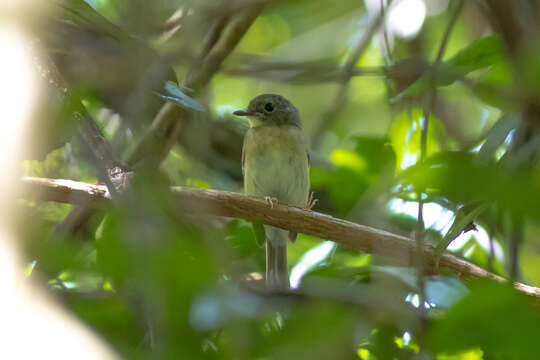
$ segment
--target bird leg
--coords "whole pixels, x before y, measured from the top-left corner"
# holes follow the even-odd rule
[[[308,211],[312,209],[318,201],[318,199],[315,199],[314,196],[314,192],[311,192],[309,198],[305,207],[305,210],[309,210]]]
[[[275,203],[277,206],[278,202],[278,199],[276,197],[264,196],[264,200],[269,204],[270,208],[273,208]]]

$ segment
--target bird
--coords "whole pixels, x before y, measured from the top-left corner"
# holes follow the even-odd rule
[[[242,171],[244,179],[244,195],[265,199],[272,208],[277,203],[310,209],[314,204],[313,197],[309,196],[310,184],[309,176],[310,158],[307,143],[303,135],[300,114],[296,107],[284,97],[276,94],[262,94],[252,99],[246,109],[234,111],[234,115],[248,117],[251,126],[244,136],[242,155]],[[287,240],[295,241],[297,236],[296,232],[281,229],[266,225],[264,227],[266,250],[266,285],[269,290],[286,290],[290,287],[289,283],[287,259]]]

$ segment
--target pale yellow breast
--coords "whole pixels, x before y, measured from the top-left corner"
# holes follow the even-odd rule
[[[297,126],[261,126],[250,129],[247,133],[244,142],[244,190],[247,195],[262,197],[266,196],[275,197],[282,203],[298,206],[305,206],[309,191],[309,175],[307,151],[307,146],[300,130]]]

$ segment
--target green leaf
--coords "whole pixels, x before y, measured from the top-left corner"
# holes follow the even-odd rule
[[[404,111],[397,115],[390,130],[390,142],[396,155],[396,169],[399,170],[407,168],[416,162],[419,157],[421,143],[422,121],[424,114],[422,109],[414,108],[409,111]],[[443,131],[437,118],[430,114],[430,125],[428,129],[427,150],[428,156],[439,151],[438,132]]]
[[[501,117],[493,126],[490,130],[483,145],[477,155],[479,161],[485,163],[493,160],[496,152],[504,142],[511,130],[515,129],[519,124],[519,117],[514,114],[506,114]]]
[[[415,189],[427,189],[427,193],[434,193],[444,197],[455,203],[469,204],[477,202],[489,202],[500,208],[505,209],[513,213],[524,215],[537,223],[540,218],[540,210],[536,204],[540,203],[540,177],[534,173],[527,173],[511,172],[502,164],[486,164],[477,162],[475,153],[461,151],[439,153],[427,159],[425,163],[412,166],[401,173],[400,177],[403,182],[403,187],[411,186]]]
[[[435,86],[447,86],[462,78],[471,72],[477,70],[502,62],[505,58],[501,41],[498,35],[492,35],[477,40],[472,43],[461,51],[448,61],[442,63],[437,70],[435,77]],[[432,81],[432,73],[428,69],[420,78],[391,100],[395,102],[407,96],[418,96],[430,89]]]
[[[473,89],[475,95],[485,103],[502,110],[506,112],[514,112],[518,111],[519,103],[515,101],[515,85],[513,79],[511,66],[508,61],[504,60],[491,66],[475,83]]]
[[[201,112],[206,112],[206,109],[198,102],[181,91],[178,87],[174,85],[170,82],[166,82],[162,90],[154,92],[157,96],[165,100],[173,102],[181,107],[188,109],[192,109]]]
[[[313,167],[310,172],[311,183],[314,190],[328,191],[333,205],[337,208],[336,216],[345,216],[355,205],[368,188],[379,182],[381,178],[390,177],[395,167],[395,154],[388,140],[382,137],[353,137],[356,145],[354,150],[344,149],[335,149],[331,155],[332,162],[336,165],[336,169],[328,170]]]
[[[430,341],[433,351],[438,352],[454,353],[479,347],[486,353],[486,359],[531,359],[531,354],[536,354],[540,352],[540,329],[538,325],[540,321],[540,313],[508,283],[503,284],[492,281],[487,281],[476,286],[461,302],[448,311],[445,317],[435,323],[431,330]]]
[[[247,222],[246,220],[236,219],[227,224],[226,229],[226,236],[225,238],[226,242],[230,244],[231,248],[235,251],[236,257],[241,258],[245,258],[258,252],[262,252],[262,246],[264,246],[264,230],[260,224]],[[258,231],[262,231],[262,242],[256,237]]]
[[[477,40],[461,51],[448,61],[443,64],[445,65],[460,70],[460,73],[464,75],[470,72],[487,67],[504,60],[504,52],[500,37],[497,35],[491,35]]]

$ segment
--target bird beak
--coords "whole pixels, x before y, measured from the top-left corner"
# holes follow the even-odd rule
[[[243,110],[238,110],[233,112],[234,115],[241,116],[249,116],[254,115],[253,113],[246,109],[241,109]]]

